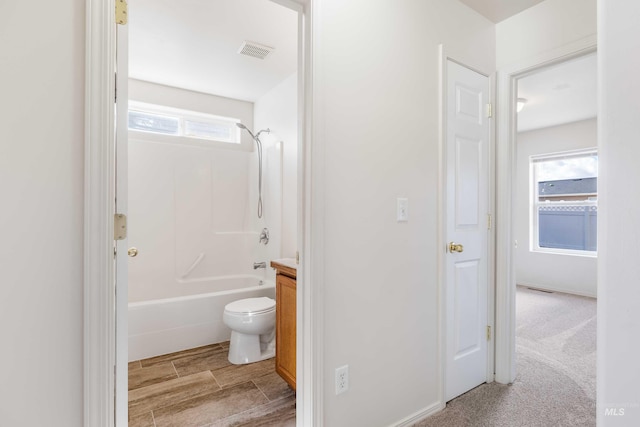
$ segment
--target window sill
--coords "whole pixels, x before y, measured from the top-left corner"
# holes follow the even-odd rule
[[[535,248],[530,250],[530,252],[544,254],[559,255],[574,256],[592,258],[597,258],[597,251],[592,251],[574,250],[554,248]]]

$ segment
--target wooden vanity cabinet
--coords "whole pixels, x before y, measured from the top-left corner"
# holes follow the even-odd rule
[[[276,347],[275,368],[277,373],[295,390],[296,388],[296,322],[297,318],[296,305],[296,270],[290,267],[275,262],[271,262],[271,266],[276,269]]]

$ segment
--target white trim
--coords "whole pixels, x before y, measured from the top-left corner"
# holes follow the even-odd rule
[[[438,401],[431,405],[406,417],[399,422],[391,425],[394,427],[408,427],[412,426],[421,421],[439,412],[444,409],[446,405],[440,401]]]
[[[126,427],[128,423],[128,357],[129,353],[128,328],[128,257],[127,252],[129,248],[127,238],[115,242],[115,309],[116,333],[115,350],[116,354],[115,391],[115,426],[120,427]],[[128,127],[116,125],[114,146],[115,150],[115,158],[113,167],[109,166],[115,176],[115,211],[119,214],[128,215]],[[115,104],[116,117],[115,124],[128,123],[128,25],[116,25],[116,91],[119,96]]]
[[[501,111],[498,115],[496,149],[496,217],[500,220],[496,221],[496,325],[495,329],[496,349],[496,381],[504,384],[514,382],[516,373],[515,344],[515,275],[513,259],[513,217],[515,194],[515,186],[511,184],[515,178],[516,164],[516,110],[517,80],[544,67],[596,51],[597,37],[592,35],[541,54],[504,68],[498,72],[498,105]]]
[[[536,154],[529,156],[531,162],[534,162],[550,160],[571,159],[577,158],[584,157],[590,154],[598,154],[598,147],[593,147],[591,148],[587,148],[554,152],[546,154]]]
[[[113,71],[115,67],[115,47],[114,0],[88,0],[86,18],[85,125],[84,256],[84,427],[114,426],[115,368],[115,307],[113,256],[113,221],[115,184],[114,173],[114,108],[115,88]]]
[[[272,0],[270,1],[298,12],[298,154],[297,243],[300,260],[297,269],[297,323],[296,350],[297,354],[296,375],[297,384],[296,407],[296,426],[301,427],[322,425],[323,406],[322,359],[323,322],[322,297],[317,283],[321,283],[318,277],[318,254],[323,253],[320,249],[321,233],[317,231],[320,222],[312,212],[312,187],[315,177],[312,173],[312,151],[313,94],[312,27],[313,5],[310,0]]]
[[[496,363],[495,359],[496,347],[495,333],[496,327],[496,238],[496,195],[497,191],[496,182],[496,164],[497,160],[496,151],[496,117],[497,113],[496,102],[497,77],[495,72],[490,77],[490,87],[489,91],[493,110],[493,117],[490,123],[489,166],[489,190],[488,213],[491,217],[491,227],[487,235],[488,245],[488,283],[487,296],[488,300],[487,315],[487,323],[491,330],[491,336],[488,344],[487,371],[487,383],[495,381],[495,369]]]
[[[446,390],[445,374],[446,362],[446,296],[445,292],[446,286],[445,232],[446,228],[446,208],[444,195],[446,179],[445,173],[446,157],[445,143],[446,139],[447,83],[447,57],[444,47],[441,43],[438,47],[439,51],[439,89],[438,116],[439,130],[438,153],[437,218],[437,235],[436,245],[437,249],[438,311],[438,348],[437,363],[438,403],[445,402]]]
[[[512,254],[512,247],[513,221],[512,216],[514,187],[511,181],[515,167],[515,146],[512,150],[510,141],[515,140],[514,128],[509,126],[515,119],[515,98],[514,81],[506,80],[502,72],[498,72],[498,105],[501,109],[498,119],[496,137],[496,244],[496,265],[495,326],[494,330],[495,344],[495,380],[499,383],[511,383],[515,378],[515,291],[509,288],[514,284]]]
[[[597,258],[598,256],[597,251],[593,251],[572,249],[551,248],[541,247],[539,246],[539,242],[533,242],[534,246],[529,248],[529,251],[534,253],[549,254],[567,256],[590,258]],[[535,236],[535,234],[538,230],[537,219],[536,220],[536,230],[530,234]],[[582,206],[598,206],[592,204],[590,205],[586,204]],[[574,203],[569,206],[575,206],[578,205]]]
[[[304,246],[303,268],[305,284],[304,307],[304,389],[305,397],[303,418],[298,417],[298,426],[324,426],[324,296],[321,285],[324,279],[324,140],[319,127],[314,127],[315,123],[323,123],[322,109],[323,99],[321,91],[316,90],[322,80],[321,68],[315,60],[315,53],[320,51],[320,38],[321,24],[318,19],[321,15],[321,2],[316,0],[307,0],[305,8],[306,12],[304,26],[305,71],[304,136],[305,143],[304,152],[300,154],[304,159],[304,185],[300,187],[303,191],[304,221],[305,237]]]

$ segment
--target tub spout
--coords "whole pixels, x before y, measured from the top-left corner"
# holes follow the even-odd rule
[[[255,262],[253,265],[254,270],[257,269],[262,268],[262,269],[266,268],[266,262]]]

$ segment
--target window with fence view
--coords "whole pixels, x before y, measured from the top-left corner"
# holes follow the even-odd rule
[[[534,188],[532,192],[534,196],[533,204],[533,235],[537,237],[532,240],[535,246],[531,250],[546,251],[581,251],[594,254],[597,250],[597,151],[558,154],[531,158]]]

